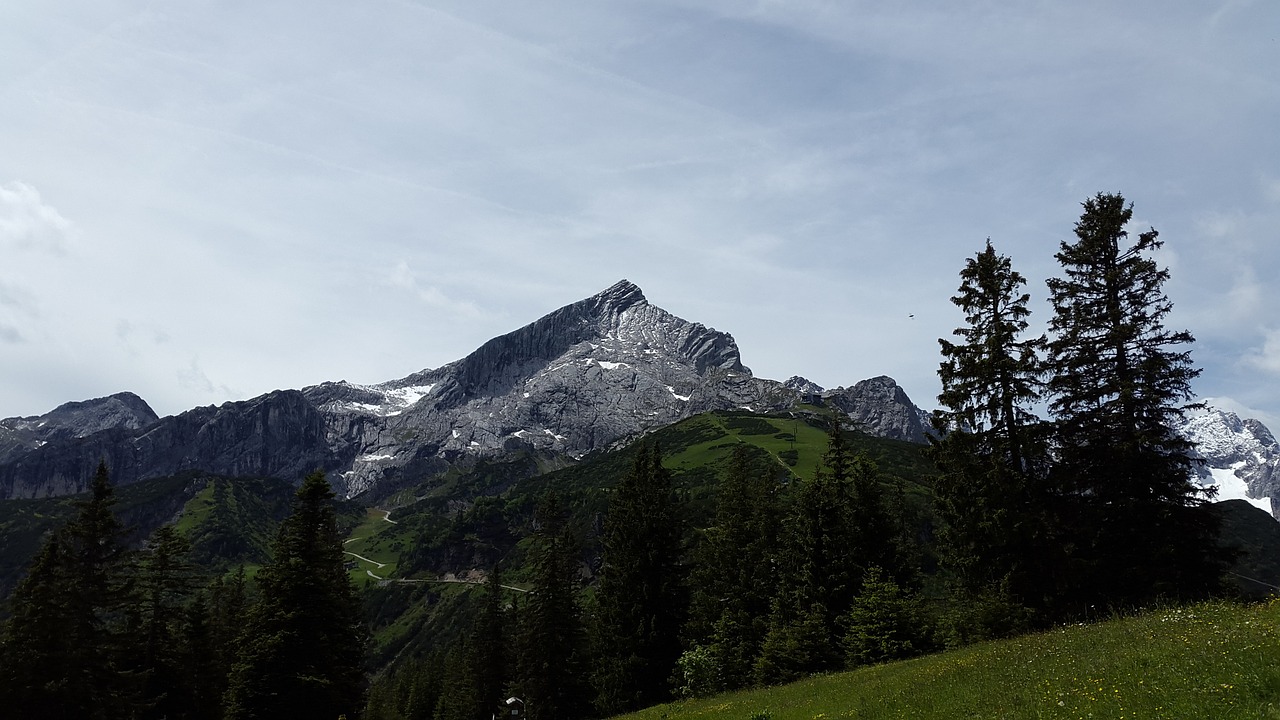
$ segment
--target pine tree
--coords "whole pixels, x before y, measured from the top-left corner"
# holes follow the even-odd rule
[[[384,674],[375,680],[369,689],[367,706],[361,716],[362,720],[437,720],[435,712],[442,694],[445,671],[444,653],[438,650],[423,657],[410,657],[397,664],[389,674]]]
[[[1086,201],[1072,241],[1063,241],[1057,257],[1065,276],[1048,280],[1054,312],[1048,358],[1050,409],[1054,421],[1057,462],[1054,485],[1071,528],[1076,529],[1074,559],[1084,572],[1063,582],[1077,608],[1104,598],[1119,604],[1140,603],[1160,595],[1199,595],[1214,589],[1221,569],[1212,551],[1216,530],[1205,513],[1195,511],[1202,500],[1192,481],[1192,445],[1172,429],[1192,405],[1191,381],[1199,374],[1190,357],[1191,333],[1166,329],[1163,323],[1173,307],[1162,289],[1170,274],[1150,256],[1163,245],[1152,228],[1131,242],[1125,229],[1133,210],[1120,195],[1099,194]]]
[[[657,445],[641,446],[631,471],[620,482],[611,497],[602,535],[602,566],[597,590],[596,649],[597,710],[609,714],[632,710],[670,698],[670,678],[680,651],[679,634],[687,605],[681,574],[681,530],[676,514],[670,474],[661,464],[661,453]]]
[[[469,717],[482,718],[491,715],[502,699],[509,679],[506,620],[503,609],[504,605],[499,570],[495,567],[487,574],[482,607],[472,626],[471,637],[470,671],[474,679],[475,694]]]
[[[904,556],[900,551],[903,519],[894,517],[882,483],[878,466],[864,453],[853,454],[847,470],[852,496],[851,518],[853,543],[850,550],[854,562],[855,592],[860,592],[866,575],[874,569],[886,574],[903,587],[912,587],[918,580],[916,568],[908,565]],[[844,598],[839,605],[844,608]]]
[[[181,718],[194,709],[196,690],[187,674],[189,663],[186,632],[188,619],[184,610],[196,587],[196,569],[186,558],[190,545],[172,526],[166,525],[156,530],[150,538],[138,564],[136,587],[136,631],[139,636],[138,670],[144,683],[142,699],[146,706],[141,714],[143,718]]]
[[[124,578],[128,558],[124,541],[126,529],[112,512],[115,499],[105,463],[99,463],[88,498],[76,502],[77,514],[69,523],[49,536],[36,556],[28,575],[18,586],[9,600],[12,614],[6,626],[0,656],[0,706],[16,717],[37,717],[60,720],[126,717],[133,714],[137,700],[137,679],[126,672],[127,642],[123,619],[127,601]]]
[[[344,713],[353,718],[363,706],[363,666],[365,635],[358,599],[344,567],[332,491],[322,471],[308,475],[296,493],[293,514],[282,523],[274,544],[272,560],[257,575],[260,597],[249,613],[241,640],[242,649],[232,672],[226,702],[228,719],[284,717],[336,717]]]
[[[518,608],[517,615],[520,626],[516,692],[523,701],[528,720],[549,720],[584,717],[590,704],[585,676],[585,632],[577,596],[577,543],[566,523],[565,514],[557,495],[552,491],[542,498],[535,513],[536,530],[531,551],[533,588]]]
[[[464,636],[450,648],[445,657],[442,686],[434,714],[434,720],[470,720],[475,717],[472,713],[477,695],[476,679],[468,662],[473,651],[470,637]]]
[[[170,718],[186,717],[195,720],[222,720],[221,699],[226,689],[227,667],[222,661],[220,649],[217,644],[207,589],[201,589],[194,596],[184,610],[184,620],[181,632],[183,653],[181,659],[181,685],[189,691],[186,711]]]
[[[1035,433],[1040,421],[1028,408],[1040,398],[1040,338],[1023,338],[1028,326],[1030,295],[1022,291],[1026,279],[1012,268],[1010,258],[997,254],[988,238],[985,249],[969,260],[960,274],[962,282],[957,295],[950,300],[964,312],[967,325],[952,333],[965,342],[959,344],[940,339],[944,360],[938,370],[943,389],[937,400],[947,409],[937,414],[945,432],[965,431],[977,437],[982,451],[1010,469],[1021,471],[1039,458]]]
[[[777,483],[774,479],[775,461],[767,456],[763,461],[752,452],[753,446],[743,443],[735,446],[727,474],[718,489],[715,524],[707,530],[695,564],[693,616],[690,623],[695,645],[686,655],[702,657],[706,661],[687,665],[696,672],[709,663],[716,677],[699,680],[696,685],[704,691],[735,689],[749,685],[753,678],[753,667],[768,629],[768,618],[775,585],[778,521]]]
[[[432,720],[432,713],[443,690],[443,683],[445,659],[443,653],[435,652],[422,659],[410,663],[405,670],[406,688],[403,697],[403,712],[405,720]]]
[[[496,568],[487,575],[481,608],[472,620],[469,629],[450,650],[445,658],[444,681],[434,720],[469,720],[491,716],[503,698],[508,679],[505,623],[498,572]]]
[[[779,564],[781,568],[780,588],[773,601],[769,629],[755,665],[756,681],[763,683],[785,682],[812,673],[837,669],[843,662],[837,646],[839,618],[847,611],[858,590],[870,549],[864,546],[871,534],[861,532],[856,524],[853,474],[875,474],[866,458],[853,456],[846,443],[838,419],[833,418],[828,434],[828,449],[814,478],[802,481],[795,491],[782,530]],[[894,541],[891,532],[878,539],[884,545]]]
[[[241,648],[240,639],[243,633],[247,612],[251,605],[245,569],[241,564],[234,572],[213,578],[206,587],[207,605],[207,628],[210,651],[208,657],[194,658],[196,664],[207,663],[207,668],[192,668],[191,672],[199,674],[202,679],[197,686],[201,697],[212,697],[219,709],[227,688],[232,668],[238,657]],[[207,708],[209,704],[205,701],[200,707]],[[215,717],[221,718],[220,708]]]
[[[852,604],[842,623],[846,629],[843,640],[848,665],[855,666],[884,662],[913,656],[922,653],[927,645],[921,627],[921,615],[918,598],[906,592],[891,578],[876,568],[872,568],[866,575],[860,592]]]
[[[1041,338],[1027,338],[1030,295],[1022,291],[1025,281],[1006,256],[997,255],[989,239],[984,250],[966,262],[958,294],[950,300],[964,312],[966,324],[953,332],[962,342],[939,341],[944,359],[938,371],[943,390],[938,399],[945,409],[935,412],[934,423],[944,435],[932,445],[931,454],[942,473],[934,488],[941,529],[942,560],[962,596],[986,592],[1004,583],[1018,598],[1037,603],[1044,592],[1038,573],[1045,559],[1040,542],[1046,509],[1042,502],[1046,457],[1042,422],[1028,409],[1040,398]]]

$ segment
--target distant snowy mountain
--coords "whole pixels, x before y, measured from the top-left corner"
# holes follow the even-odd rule
[[[1206,461],[1199,469],[1201,485],[1218,487],[1217,500],[1243,499],[1280,519],[1280,446],[1266,426],[1256,419],[1242,419],[1233,413],[1216,409],[1211,409],[1188,418],[1178,431],[1196,444],[1198,455]]]

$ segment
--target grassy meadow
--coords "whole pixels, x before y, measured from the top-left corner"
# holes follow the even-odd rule
[[[887,718],[999,718],[1106,719],[1280,718],[1280,600],[1248,607],[1222,602],[1166,609],[1090,625],[1070,626],[1039,634],[981,644],[931,656],[807,679],[793,684],[657,706],[626,717],[630,720],[865,720]]]

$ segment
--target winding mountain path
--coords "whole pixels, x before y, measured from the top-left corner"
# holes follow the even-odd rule
[[[450,579],[410,579],[393,578],[389,579],[381,579],[385,583],[409,584],[434,583],[484,585],[486,581],[474,580]],[[534,592],[531,590],[503,584],[498,585],[502,588],[521,593],[529,593]]]
[[[388,564],[379,562],[349,551],[343,551],[344,554],[349,555],[363,561],[377,566],[378,570],[384,567]]]

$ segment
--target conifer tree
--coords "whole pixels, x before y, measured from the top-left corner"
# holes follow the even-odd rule
[[[944,360],[938,369],[943,391],[937,398],[945,409],[935,412],[934,424],[944,435],[932,445],[931,454],[942,473],[934,489],[941,524],[942,560],[962,596],[984,593],[1003,585],[1017,597],[1010,601],[1039,603],[1044,590],[1036,576],[1046,559],[1038,539],[1044,537],[1043,485],[1047,457],[1043,440],[1043,425],[1029,409],[1040,397],[1041,338],[1027,338],[1030,295],[1022,291],[1026,279],[1013,269],[1009,257],[998,255],[988,239],[985,249],[966,262],[959,291],[950,300],[964,312],[966,325],[953,331],[960,343],[939,339]]]
[[[363,705],[363,664],[365,635],[359,603],[344,566],[332,490],[321,471],[308,475],[296,493],[293,514],[282,523],[274,544],[272,560],[256,575],[260,596],[249,613],[241,641],[242,648],[232,672],[226,702],[228,720],[255,718],[356,716]]]
[[[208,666],[198,671],[206,680],[200,684],[200,693],[217,699],[216,705],[220,708],[222,699],[226,691],[232,668],[240,652],[240,638],[243,632],[247,613],[251,603],[245,570],[242,564],[233,572],[213,578],[206,586],[208,638],[211,650],[207,658],[196,658],[197,663],[207,662]],[[219,710],[217,717],[222,717]]]
[[[481,608],[472,620],[469,629],[450,650],[445,659],[444,682],[434,720],[466,720],[491,716],[503,698],[508,680],[507,657],[501,588],[496,567],[486,578]]]
[[[139,560],[136,583],[136,621],[139,638],[138,668],[143,684],[142,699],[146,706],[140,715],[145,718],[183,717],[194,707],[197,690],[187,672],[190,665],[186,643],[187,618],[185,609],[196,587],[196,570],[186,557],[189,547],[185,539],[169,524],[154,531]]]
[[[1035,433],[1040,420],[1027,408],[1039,399],[1041,366],[1038,352],[1044,340],[1024,337],[1029,324],[1029,294],[1022,291],[1026,279],[1013,269],[1010,258],[997,254],[988,238],[985,249],[967,261],[960,274],[962,281],[958,293],[950,300],[963,311],[967,325],[954,331],[961,344],[939,339],[944,359],[938,371],[943,389],[938,401],[946,408],[937,415],[945,432],[963,431],[975,435],[984,454],[991,455],[1004,466],[1020,471],[1038,458]]]
[[[542,498],[535,513],[536,530],[532,550],[533,588],[518,608],[517,615],[520,626],[516,692],[524,702],[528,720],[549,720],[584,717],[590,704],[589,687],[585,681],[585,632],[577,596],[577,543],[569,528],[558,496],[552,491]]]
[[[1133,209],[1119,194],[1098,194],[1086,201],[1072,241],[1062,241],[1057,258],[1065,274],[1048,281],[1053,307],[1048,359],[1050,408],[1055,424],[1056,469],[1054,486],[1068,513],[1067,524],[1080,532],[1074,538],[1076,565],[1086,572],[1063,583],[1079,607],[1103,598],[1122,604],[1140,603],[1159,595],[1197,595],[1214,589],[1221,568],[1213,552],[1216,530],[1206,513],[1194,511],[1202,499],[1192,481],[1192,445],[1172,429],[1192,406],[1191,382],[1199,373],[1190,358],[1191,333],[1164,328],[1172,306],[1162,287],[1170,274],[1150,256],[1163,245],[1153,228],[1130,240],[1126,229]]]
[[[471,638],[464,636],[454,643],[445,656],[442,687],[433,716],[435,720],[468,720],[475,717],[472,713],[477,695],[476,680],[469,662],[473,649]]]
[[[226,688],[227,670],[222,660],[217,644],[207,589],[200,589],[184,609],[184,621],[181,633],[183,651],[181,657],[181,686],[189,691],[186,711],[180,714],[173,714],[171,718],[185,717],[191,720],[222,720],[221,700]]]
[[[693,615],[691,622],[696,647],[688,652],[704,652],[715,669],[711,690],[737,689],[749,685],[753,679],[753,667],[768,629],[768,616],[776,582],[775,569],[778,515],[777,484],[774,478],[774,461],[761,462],[752,452],[752,446],[741,442],[734,449],[728,471],[718,490],[714,525],[706,531],[695,568]]]
[[[125,528],[112,512],[115,499],[105,463],[99,464],[87,499],[75,502],[77,514],[68,524],[51,534],[40,549],[26,578],[18,586],[9,600],[12,614],[6,626],[0,652],[0,707],[15,717],[37,717],[61,720],[127,717],[134,713],[138,690],[136,678],[126,673],[127,637],[124,632],[123,613],[126,603],[123,573],[126,567]]]
[[[406,658],[387,674],[383,675],[374,681],[368,693],[368,702],[364,712],[361,716],[362,720],[436,720],[435,711],[442,693],[445,662],[443,658],[445,654],[438,650],[423,657]]]
[[[779,564],[781,568],[780,586],[772,605],[770,627],[755,666],[756,681],[763,683],[786,682],[808,674],[839,668],[843,661],[837,645],[839,619],[848,609],[858,590],[871,548],[865,546],[872,533],[862,533],[856,525],[853,475],[875,475],[866,457],[854,456],[848,449],[838,419],[832,417],[827,451],[814,478],[802,481],[795,491],[782,530]],[[888,531],[878,541],[887,545],[895,539]]]
[[[854,563],[854,591],[860,593],[864,579],[869,572],[877,569],[904,587],[911,587],[918,581],[916,568],[909,566],[900,548],[902,518],[894,518],[884,489],[878,467],[866,454],[861,452],[853,455],[847,471],[852,495],[851,521],[853,543],[850,548]],[[840,608],[847,606],[841,597]]]
[[[444,664],[444,655],[440,652],[435,652],[422,659],[409,664],[404,674],[406,681],[405,690],[403,694],[403,715],[406,720],[432,720],[432,712],[443,690]]]
[[[488,574],[485,581],[483,602],[480,612],[473,624],[471,635],[472,652],[470,658],[471,673],[474,677],[475,695],[469,717],[483,718],[493,714],[493,710],[503,698],[509,678],[507,643],[507,629],[499,570],[495,566]]]
[[[632,710],[670,698],[672,672],[680,653],[679,634],[687,605],[681,574],[681,530],[676,514],[670,473],[661,465],[661,450],[656,445],[641,445],[632,468],[615,489],[606,514],[602,536],[602,565],[597,592],[597,613],[595,626],[597,707],[600,712],[610,714]]]
[[[873,567],[867,572],[860,592],[853,602],[843,622],[847,628],[842,642],[850,667],[905,658],[921,653],[925,649],[920,619],[919,600],[908,593],[878,568]]]

